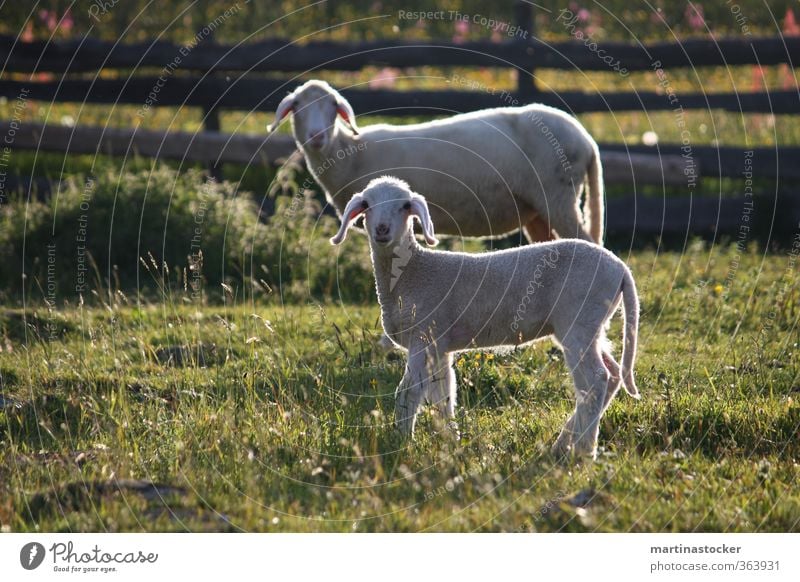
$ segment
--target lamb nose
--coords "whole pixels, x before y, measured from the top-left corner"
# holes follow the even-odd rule
[[[379,224],[376,228],[376,234],[380,235],[384,235],[388,234],[389,228],[387,224]]]

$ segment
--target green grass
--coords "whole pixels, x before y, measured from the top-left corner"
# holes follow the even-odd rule
[[[458,360],[460,442],[440,431],[437,417],[424,413],[415,441],[402,441],[392,428],[393,391],[402,373],[403,359],[384,355],[376,347],[379,330],[377,306],[299,303],[285,306],[245,304],[194,305],[177,291],[166,300],[137,305],[120,294],[116,303],[9,308],[0,313],[0,523],[5,531],[226,531],[800,531],[800,402],[800,357],[797,349],[800,285],[797,263],[787,254],[765,255],[696,243],[681,254],[641,250],[625,257],[637,278],[643,303],[637,380],[644,399],[638,402],[620,394],[602,421],[599,461],[574,467],[556,464],[546,453],[572,406],[571,384],[561,356],[549,342],[506,354],[469,353]],[[610,331],[619,346],[618,318]]]

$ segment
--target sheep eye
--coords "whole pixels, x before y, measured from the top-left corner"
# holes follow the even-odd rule
[[[367,210],[369,207],[369,205],[367,201],[362,201],[361,205],[364,210]]]
[[[406,210],[410,210],[411,208],[411,204],[410,202],[406,202],[403,206],[403,209]]]

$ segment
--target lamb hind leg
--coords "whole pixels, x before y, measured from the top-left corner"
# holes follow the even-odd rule
[[[621,381],[620,366],[608,351],[603,351],[601,355],[603,363],[608,371],[610,376],[608,383],[606,395],[603,407],[603,413],[607,409],[620,387]]]
[[[564,345],[566,362],[572,374],[575,385],[576,402],[575,411],[563,428],[553,448],[554,453],[561,457],[570,455],[595,457],[600,418],[604,409],[610,375],[603,362],[597,344],[592,344],[588,348],[577,345]]]

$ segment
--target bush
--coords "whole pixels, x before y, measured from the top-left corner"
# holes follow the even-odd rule
[[[345,300],[368,300],[373,286],[365,245],[337,261],[337,254],[327,240],[338,228],[334,217],[320,215],[320,207],[307,192],[293,199],[282,190],[275,196],[275,214],[265,223],[259,221],[258,208],[250,196],[237,192],[235,184],[206,181],[199,171],[178,172],[163,165],[152,170],[120,174],[109,171],[95,177],[67,179],[52,200],[27,203],[19,198],[0,208],[0,276],[10,297],[25,288],[29,298],[43,297],[54,302],[97,291],[137,289],[146,292],[158,290],[197,299],[202,288],[213,298],[220,293],[220,283],[226,283],[241,297],[269,290],[284,300],[322,299],[339,296],[336,277],[347,282],[347,292],[341,294]]]

